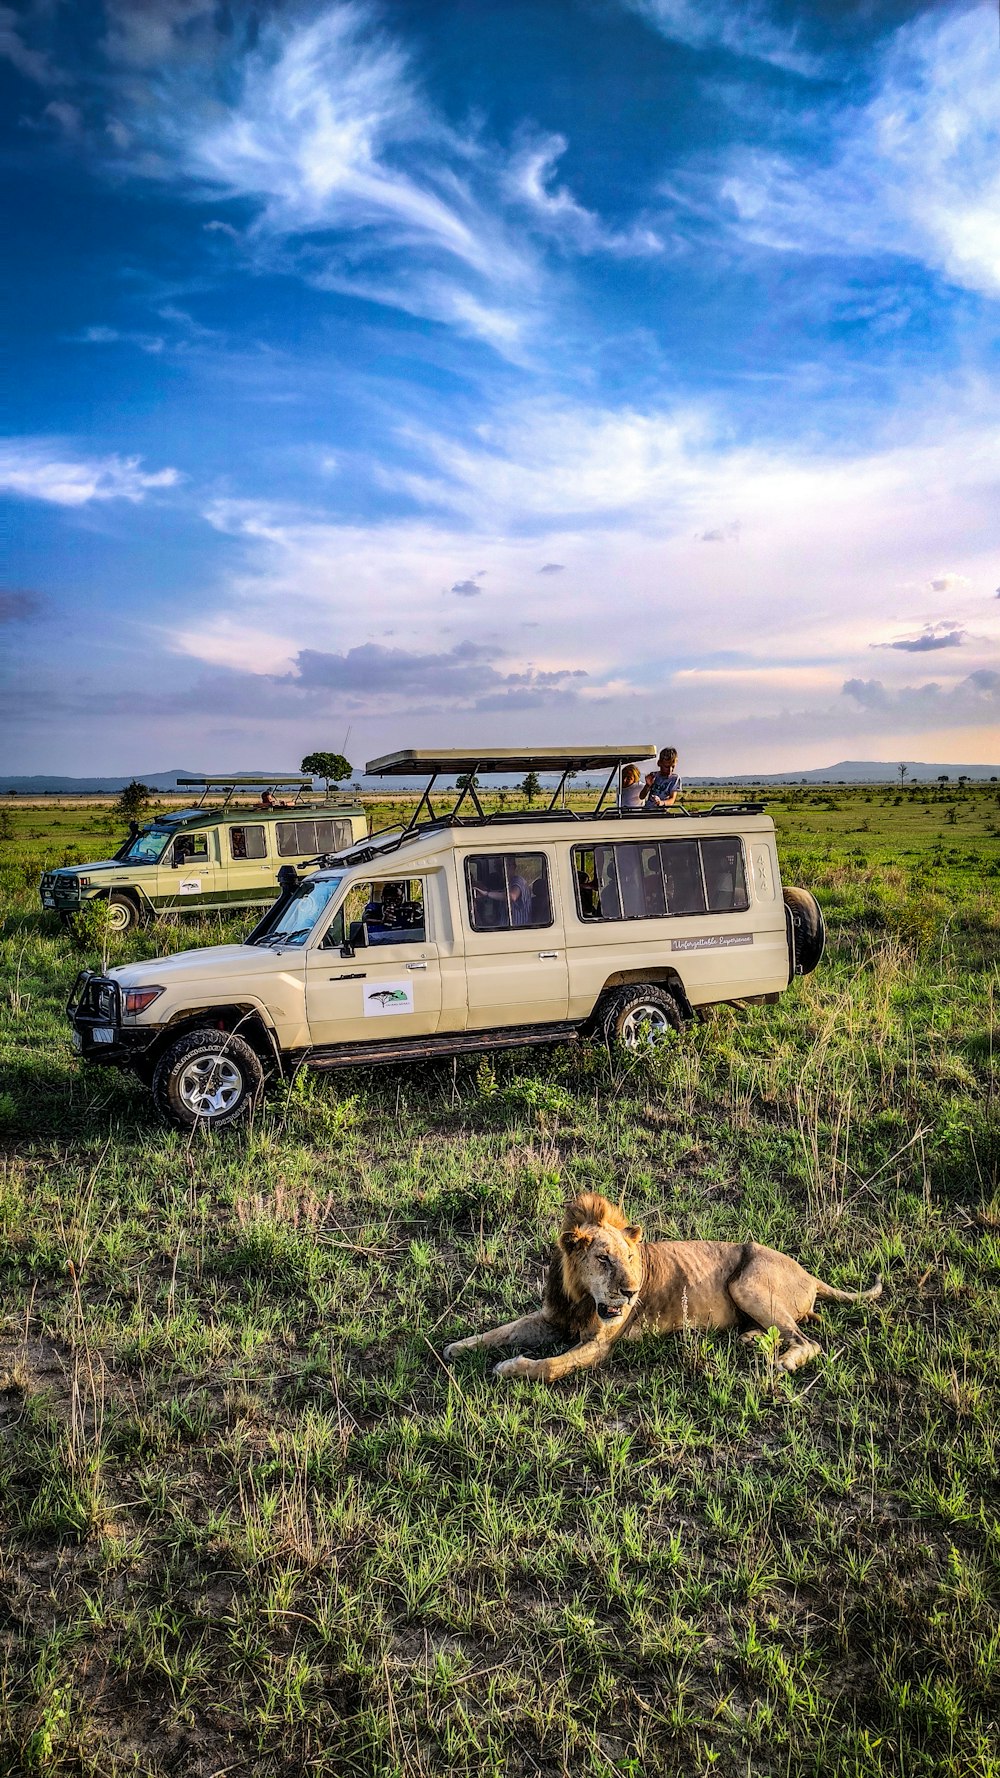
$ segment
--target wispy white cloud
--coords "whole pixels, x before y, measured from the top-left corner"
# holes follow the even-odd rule
[[[646,219],[610,226],[555,178],[567,140],[522,125],[511,149],[487,138],[482,125],[458,130],[429,98],[393,26],[395,15],[364,0],[339,0],[312,15],[272,13],[252,45],[215,38],[207,9],[193,0],[157,0],[148,13],[117,4],[107,46],[117,63],[118,114],[108,124],[116,172],[178,183],[199,201],[240,202],[243,212],[205,224],[263,271],[293,272],[312,285],[431,319],[519,364],[528,360],[551,294],[545,252],[640,258],[659,253],[663,244]],[[219,67],[226,69],[226,99],[219,99]],[[160,69],[153,54],[168,39]]]
[[[667,38],[698,50],[725,50],[737,56],[765,63],[805,76],[815,76],[822,70],[820,61],[801,47],[798,29],[781,27],[774,19],[767,6],[757,0],[665,0],[624,0],[627,6],[645,17]]]
[[[178,470],[170,467],[150,473],[143,470],[141,457],[125,457],[114,454],[101,457],[87,457],[70,454],[58,440],[15,438],[0,441],[0,489],[21,497],[68,507],[81,507],[90,502],[120,499],[141,503],[151,491],[173,487],[181,478]]]
[[[746,146],[735,154],[718,192],[745,238],[790,253],[899,255],[921,262],[959,285],[993,295],[1000,293],[1000,111],[997,104],[997,24],[995,8],[976,1],[968,6],[931,9],[895,33],[885,49],[876,92],[865,106],[844,110],[833,122],[833,146],[825,162]]]
[[[233,71],[236,94],[229,104],[149,109],[132,122],[137,137],[155,148],[158,159],[143,169],[167,178],[180,174],[217,198],[247,200],[254,212],[243,239],[251,252],[267,261],[279,253],[308,280],[440,320],[502,348],[516,343],[536,292],[539,269],[528,244],[515,240],[489,190],[494,178],[491,159],[474,140],[458,137],[423,95],[405,53],[358,0],[325,9],[309,22],[272,20]]]
[[[566,137],[555,134],[531,141],[514,155],[505,179],[507,190],[514,201],[527,210],[533,221],[562,244],[579,253],[604,253],[625,257],[642,258],[662,252],[663,242],[652,226],[636,223],[624,230],[610,229],[598,215],[581,204],[565,186],[556,183],[556,168],[569,147]]]
[[[20,15],[8,6],[0,5],[0,60],[6,60],[24,77],[40,86],[49,87],[62,83],[66,77],[45,51],[33,47],[24,39],[29,22],[24,12]]]

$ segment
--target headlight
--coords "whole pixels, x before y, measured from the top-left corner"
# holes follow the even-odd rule
[[[90,878],[86,876],[80,876],[74,880],[76,885],[78,887],[90,886],[91,882]]]
[[[140,1014],[148,1008],[164,991],[163,987],[151,985],[125,990],[123,996],[123,1010],[126,1015],[134,1016]]]

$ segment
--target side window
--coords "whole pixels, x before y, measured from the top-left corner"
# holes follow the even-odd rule
[[[591,848],[575,848],[573,854],[579,912],[584,920],[619,920],[622,916],[614,847],[598,845]]]
[[[547,927],[553,923],[547,863],[544,853],[520,853],[500,853],[467,857],[465,866],[469,920],[473,931],[497,931],[525,927]]]
[[[722,838],[701,841],[701,848],[709,910],[718,912],[747,910],[749,903],[742,844],[738,838]]]
[[[322,818],[310,824],[302,823],[297,824],[301,830],[302,826],[311,825],[313,829],[313,838],[309,843],[309,848],[318,853],[330,853],[338,851],[351,843],[352,835],[350,822],[342,819]]]
[[[692,840],[663,841],[659,845],[668,914],[673,915],[706,913],[706,902],[697,841]]]
[[[426,942],[426,926],[422,880],[414,879],[354,883],[323,939],[324,948],[338,947],[347,940],[355,947],[373,947],[391,944],[413,944]]]
[[[280,821],[276,824],[279,855],[284,857],[311,856],[335,852],[350,844],[352,839],[351,823],[343,819],[331,818],[305,819]]]
[[[636,844],[620,844],[614,848],[623,918],[628,919],[658,917],[667,913],[659,853],[655,844]]]
[[[301,856],[311,852],[312,823],[305,821],[280,821],[276,824],[278,851],[280,856],[285,857]]]
[[[253,860],[266,858],[267,852],[264,825],[253,824],[246,826],[233,826],[229,828],[230,854],[233,860]]]
[[[179,835],[175,841],[173,851],[173,862],[179,865],[191,862],[208,864],[208,837],[204,832]]]

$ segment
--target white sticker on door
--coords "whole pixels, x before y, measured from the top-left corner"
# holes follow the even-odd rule
[[[363,1002],[364,1016],[380,1016],[405,1014],[413,1012],[413,985],[409,980],[393,981],[382,980],[363,986]]]
[[[182,895],[199,894],[202,886],[200,878],[185,878],[178,881],[178,893]]]

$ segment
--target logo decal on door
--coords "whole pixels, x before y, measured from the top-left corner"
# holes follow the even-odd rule
[[[364,1016],[377,1016],[405,1014],[414,1011],[412,982],[405,980],[368,985],[363,988],[363,1004]]]
[[[201,878],[181,878],[178,883],[178,893],[182,895],[201,893]]]

